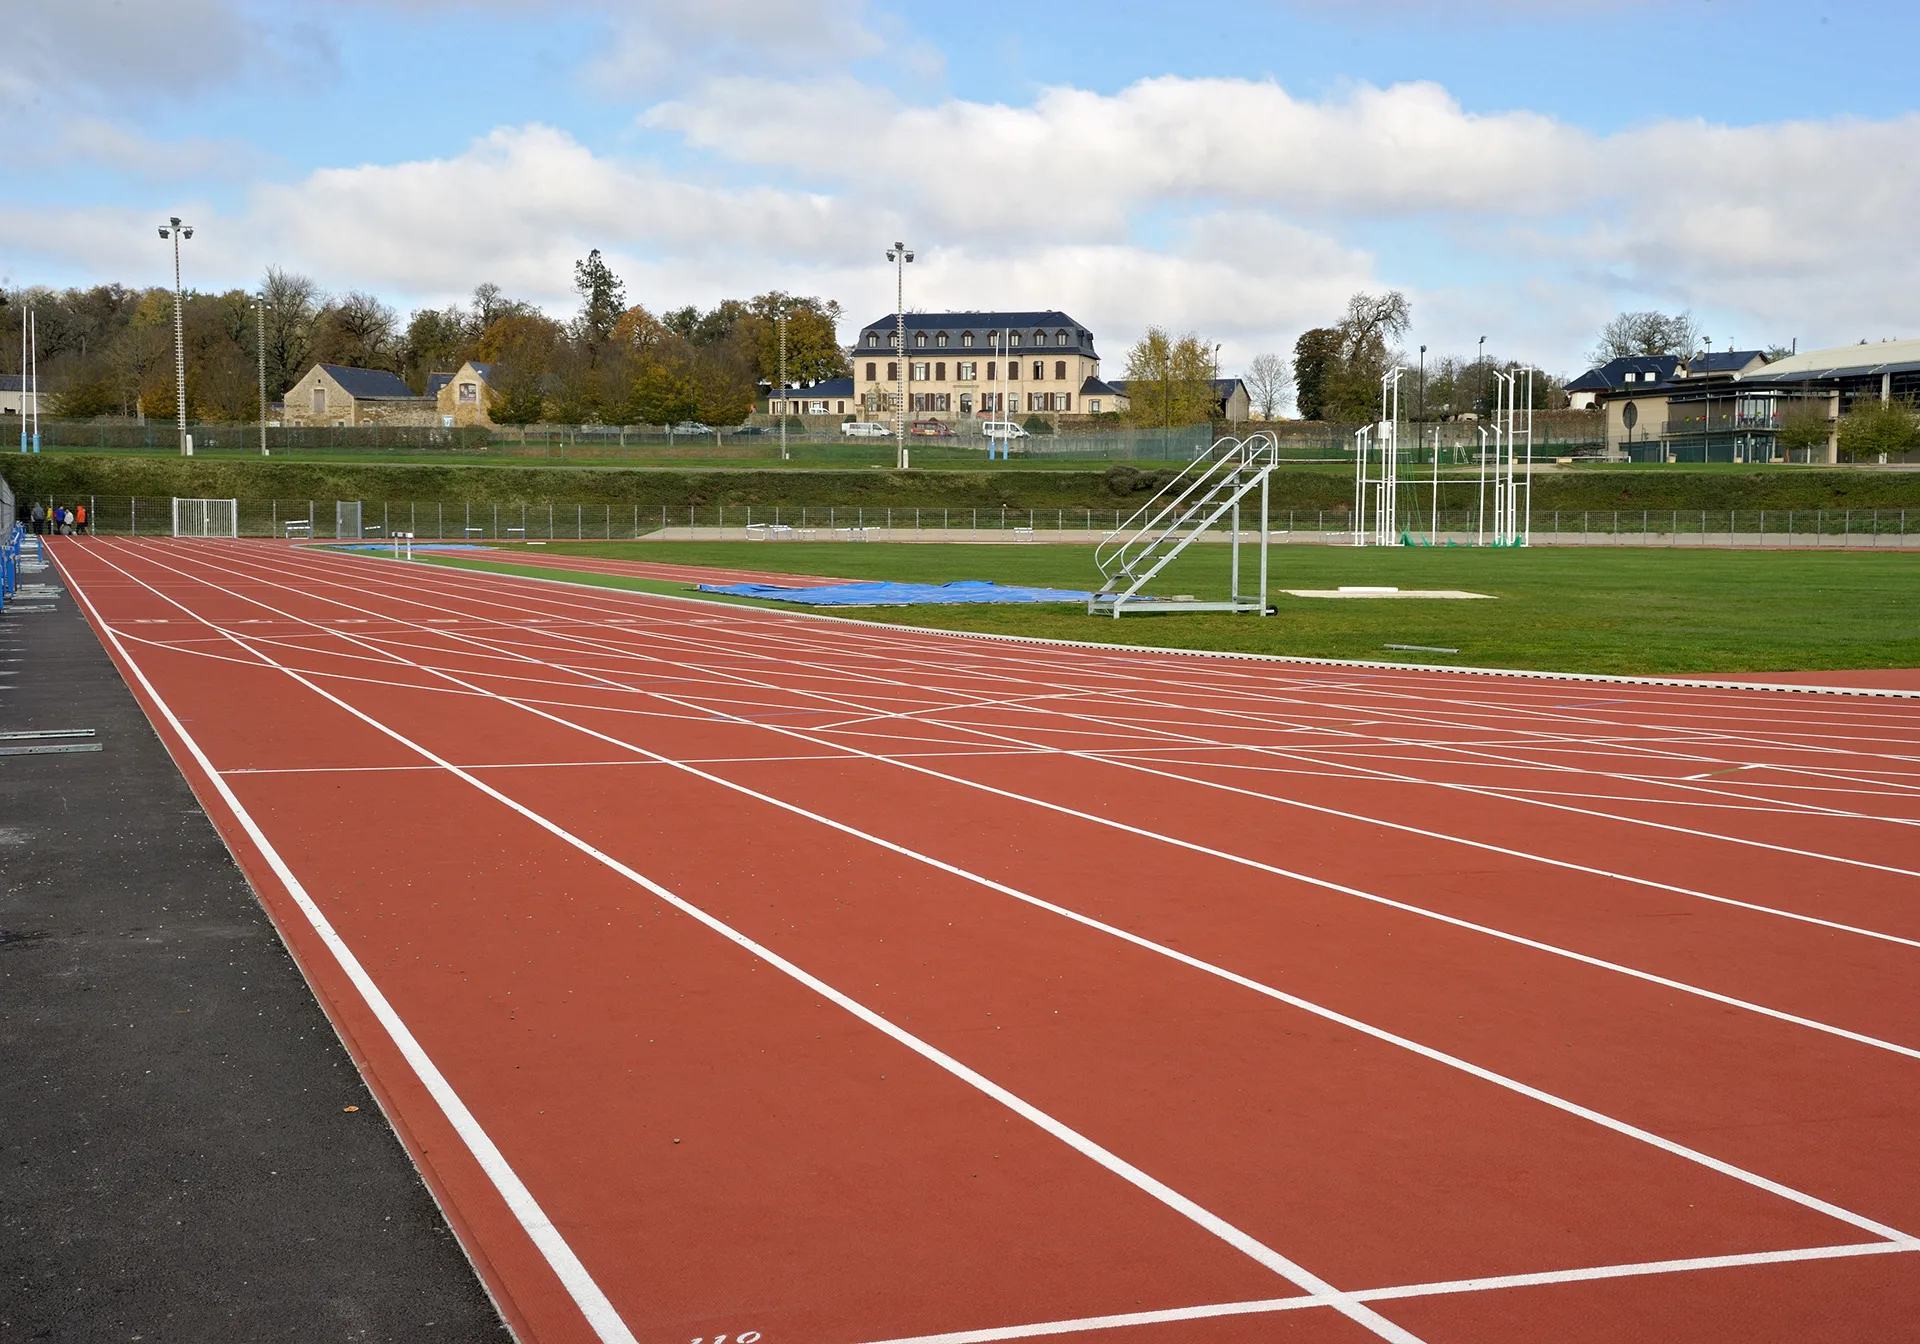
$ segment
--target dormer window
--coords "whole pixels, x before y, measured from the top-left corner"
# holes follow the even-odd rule
[[[963,348],[972,348],[974,344],[974,335],[970,332],[966,332],[961,334],[961,344]]]
[[[1068,333],[1064,331],[1056,332],[1056,345],[1063,346],[1070,344]]]
[[[1020,333],[1015,332],[1010,334],[1010,342],[1011,346],[1016,348],[1020,346],[1022,338]]]
[[[1638,381],[1638,373],[1631,371],[1624,373],[1624,382],[1630,384],[1634,383]]]
[[[942,332],[937,334],[935,343],[937,347],[944,348],[948,345],[949,338],[947,333]]]
[[[888,333],[888,341],[889,345],[897,349],[900,344],[900,334],[897,329]]]
[[[867,335],[867,345],[871,348],[879,346],[879,336],[877,332],[870,331]]]
[[[1035,336],[1035,344],[1039,346],[1044,346],[1046,339],[1046,334],[1042,331],[1036,331]]]

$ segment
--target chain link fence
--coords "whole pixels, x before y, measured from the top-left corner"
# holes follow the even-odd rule
[[[239,499],[237,523],[241,537],[326,540],[377,539],[408,531],[421,540],[487,542],[542,540],[780,540],[1091,541],[1121,526],[1133,509],[922,508],[851,505],[788,507],[730,505],[680,506],[549,501],[513,503],[461,500],[344,501],[299,499]],[[1537,545],[1920,548],[1920,510],[1894,509],[1746,510],[1535,510],[1530,540]],[[39,500],[45,507],[86,505],[90,533],[114,536],[167,536],[172,534],[172,496],[89,496]],[[1476,545],[1490,533],[1479,508],[1403,511],[1401,531],[1405,544]],[[1352,539],[1347,509],[1275,509],[1269,515],[1275,539],[1338,544]],[[21,498],[5,517],[29,510],[34,500]],[[1214,540],[1227,535],[1225,523],[1212,530]],[[340,522],[357,514],[357,528]]]

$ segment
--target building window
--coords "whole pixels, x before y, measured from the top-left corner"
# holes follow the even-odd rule
[[[1102,404],[1100,398],[1093,398],[1088,401],[1086,410],[1090,414],[1100,414]]]
[[[879,337],[877,332],[867,332],[867,344],[870,348],[879,346]]]
[[[956,381],[967,382],[977,381],[978,363],[971,361],[963,361],[956,364]]]
[[[929,363],[922,361],[915,361],[910,363],[910,380],[923,382],[930,381],[929,374]]]
[[[941,332],[936,335],[936,339],[935,343],[938,348],[945,348],[948,344],[948,333]]]
[[[1008,379],[1017,381],[1020,376],[1021,366],[1018,361],[1010,360],[1006,362],[1006,371]]]
[[[844,400],[837,401],[837,413],[845,413],[846,409],[846,404]]]
[[[997,361],[988,361],[986,367],[986,380],[990,382],[996,380],[997,376]]]
[[[1061,346],[1069,345],[1069,340],[1068,333],[1064,331],[1056,332],[1055,344]]]
[[[896,330],[888,331],[888,344],[893,348],[898,349],[900,345],[900,333]]]
[[[1032,367],[1032,376],[1034,380],[1045,380],[1045,366],[1043,361],[1034,361]]]
[[[931,394],[931,409],[938,412],[951,412],[951,394],[945,393]]]
[[[459,385],[457,396],[458,402],[464,404],[477,404],[477,384],[472,382],[464,382]]]
[[[876,380],[877,376],[877,365],[873,362],[866,363],[866,380],[871,382]]]
[[[959,398],[959,408],[960,414],[969,416],[973,414],[974,406],[974,398],[972,393],[960,393]]]
[[[1065,361],[1056,361],[1055,368],[1055,379],[1061,381],[1067,380],[1067,367]]]
[[[1044,346],[1047,342],[1046,334],[1042,331],[1036,331],[1035,336],[1035,344],[1038,346]]]
[[[926,337],[926,333],[920,332],[915,334],[914,343],[917,348],[924,348],[927,342]]]
[[[929,393],[916,393],[911,395],[911,409],[915,412],[925,412],[928,408]]]
[[[886,377],[888,381],[896,381],[899,376],[899,362],[889,361],[886,367]]]
[[[944,361],[940,361],[935,363],[934,381],[938,382],[942,382],[946,381],[946,365]]]
[[[1016,332],[1010,334],[1010,343],[1012,347],[1017,348],[1021,345],[1021,334]]]
[[[327,411],[327,402],[326,391],[324,387],[316,386],[313,390],[313,415],[318,416],[324,416]]]
[[[970,332],[966,332],[962,334],[960,343],[963,348],[972,348],[974,344],[974,335]]]

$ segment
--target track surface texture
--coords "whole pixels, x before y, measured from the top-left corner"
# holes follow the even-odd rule
[[[0,757],[0,1217],[0,1341],[276,1341],[282,1344],[504,1344],[510,1337],[247,883],[82,616],[66,594],[45,609],[0,615],[0,731],[93,729],[98,750]]]
[[[257,888],[521,1339],[720,1344],[906,1341],[1766,1341],[1910,1339],[1920,1311],[1920,845],[1920,704],[1834,695],[1565,683],[998,643],[250,542],[60,541],[58,562]]]

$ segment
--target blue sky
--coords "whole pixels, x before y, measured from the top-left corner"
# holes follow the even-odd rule
[[[1354,289],[1402,288],[1414,299],[1412,344],[1465,352],[1482,333],[1501,354],[1575,372],[1598,324],[1621,307],[1692,308],[1716,343],[1825,345],[1912,334],[1920,120],[1909,62],[1920,45],[1920,6],[1872,3],[1309,0],[1182,8],[1165,4],[894,6],[851,0],[660,0],[656,3],[409,0],[321,3],[71,0],[23,16],[17,58],[0,77],[9,199],[0,208],[0,278],[9,284],[164,281],[168,262],[151,224],[175,212],[197,224],[188,271],[203,287],[251,284],[269,262],[311,273],[329,290],[370,289],[404,310],[457,301],[484,279],[564,313],[572,258],[597,245],[627,279],[630,298],[656,309],[779,288],[840,298],[854,326],[891,305],[883,248],[898,235],[919,249],[908,301],[922,307],[1064,307],[1095,328],[1111,360],[1150,322],[1222,340],[1230,366],[1334,317]]]

